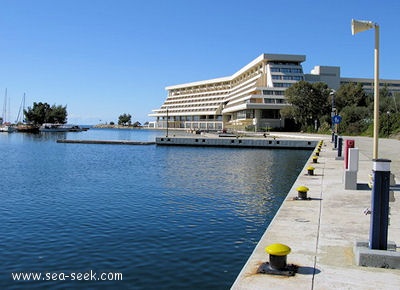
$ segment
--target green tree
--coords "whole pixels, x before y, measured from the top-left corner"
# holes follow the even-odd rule
[[[366,107],[368,104],[368,95],[364,91],[361,84],[349,83],[343,85],[336,91],[334,102],[338,113],[344,108],[348,106],[359,106]]]
[[[397,103],[399,98],[399,93],[392,94],[387,88],[386,84],[385,86],[380,89],[380,104],[379,108],[380,114],[380,135],[386,137],[392,135],[390,134],[398,133],[400,128],[400,115],[398,111]]]
[[[340,114],[342,117],[342,122],[338,125],[339,132],[344,132],[350,135],[359,135],[366,131],[368,127],[372,122],[370,111],[367,106],[358,106],[352,105],[342,108]]]
[[[67,110],[65,105],[65,107],[60,105],[56,106],[57,105],[53,105],[50,110],[48,118],[48,123],[55,123],[62,124],[66,123],[67,119]]]
[[[291,106],[281,110],[282,117],[291,118],[301,125],[302,130],[309,130],[315,126],[315,121],[319,125],[326,115],[330,114],[331,106],[329,102],[329,95],[331,91],[325,83],[320,82],[312,84],[304,81],[301,81],[294,84],[285,91],[285,95]]]
[[[388,90],[386,85],[380,89],[379,97],[380,101],[380,103],[379,110],[381,114],[386,114],[387,112],[392,113],[398,112],[397,111],[397,105],[395,96]]]
[[[34,102],[32,107],[28,107],[27,110],[24,110],[24,113],[26,121],[35,125],[40,125],[44,123],[54,123],[65,124],[67,120],[67,111],[66,106],[60,106],[62,105],[57,106],[55,105],[51,106],[47,103],[38,102],[38,103]]]
[[[123,114],[119,116],[118,125],[122,125],[125,126],[129,125],[130,127],[131,123],[131,115],[129,114],[123,113],[125,114]]]

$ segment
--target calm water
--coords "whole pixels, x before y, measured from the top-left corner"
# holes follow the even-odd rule
[[[56,134],[0,134],[1,169],[0,198],[1,202],[0,229],[0,289],[65,289],[70,288],[99,289],[229,289],[291,187],[311,152],[307,151],[186,147],[64,144],[55,143],[57,138],[80,139],[117,139],[151,141],[165,133],[159,131],[91,129],[87,132]],[[14,282],[11,272],[49,273],[90,273],[122,273],[123,281],[58,281]]]

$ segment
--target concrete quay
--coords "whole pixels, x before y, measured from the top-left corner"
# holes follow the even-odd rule
[[[337,151],[333,150],[330,136],[319,136],[324,141],[317,163],[312,163],[312,154],[288,194],[285,200],[234,283],[231,289],[237,290],[254,289],[400,289],[400,269],[393,269],[358,266],[356,262],[355,245],[358,240],[369,241],[370,215],[365,215],[364,210],[371,207],[371,190],[367,187],[373,167],[372,156],[373,139],[365,137],[344,137],[344,140],[349,139],[355,140],[355,147],[359,149],[359,168],[357,180],[357,190],[344,190],[344,160],[337,160]],[[297,273],[290,277],[257,273],[259,266],[269,261],[269,257],[265,250],[268,245],[280,243],[290,246],[291,252],[287,257],[287,264],[298,266]],[[396,244],[395,253],[399,255],[400,235],[400,188],[397,184],[394,188],[395,201],[390,203],[390,223],[388,231],[388,242]],[[391,159],[391,172],[395,174],[397,183],[400,178],[400,141],[392,139],[379,139],[379,158]],[[310,200],[294,200],[298,196],[297,187],[304,185],[309,188],[307,195]],[[310,164],[315,168],[314,175],[307,175],[307,168]]]
[[[240,137],[216,137],[213,135],[209,134],[204,136],[194,137],[156,137],[156,145],[169,146],[185,146],[218,147],[254,148],[258,148],[273,149],[277,148],[286,149],[308,149],[312,150],[318,142],[314,140],[304,140],[297,138],[280,138],[267,136],[269,138]]]
[[[83,140],[63,139],[59,139],[55,142],[58,143],[78,144],[99,144],[118,145],[153,145],[156,143],[154,142],[139,141],[123,140]]]

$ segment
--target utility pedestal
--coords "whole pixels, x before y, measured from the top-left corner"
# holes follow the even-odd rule
[[[356,241],[354,249],[356,264],[360,266],[383,268],[400,269],[400,252],[396,251],[396,244],[388,240],[389,212],[390,169],[390,160],[386,159],[373,159],[373,179],[371,205],[370,237],[369,241]]]
[[[389,219],[389,199],[390,177],[390,164],[391,160],[385,159],[373,159],[373,182],[371,204],[370,242],[370,249],[387,250],[387,242]]]

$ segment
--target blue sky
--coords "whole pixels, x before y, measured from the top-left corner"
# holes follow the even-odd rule
[[[130,113],[134,121],[144,122],[154,120],[147,116],[152,110],[160,107],[166,98],[166,86],[230,75],[263,53],[305,54],[307,58],[302,67],[307,74],[316,65],[332,65],[341,67],[341,75],[345,77],[373,77],[374,30],[370,30],[351,36],[351,18],[369,20],[380,24],[380,77],[388,79],[400,79],[400,22],[400,0],[365,1],[291,0],[282,1],[262,0],[231,1],[223,0],[64,0],[0,0],[0,99],[3,106],[4,92],[8,88],[11,120],[15,119],[24,93],[28,107],[39,101],[59,105],[67,105],[69,123],[92,124],[116,121],[121,113]]]

